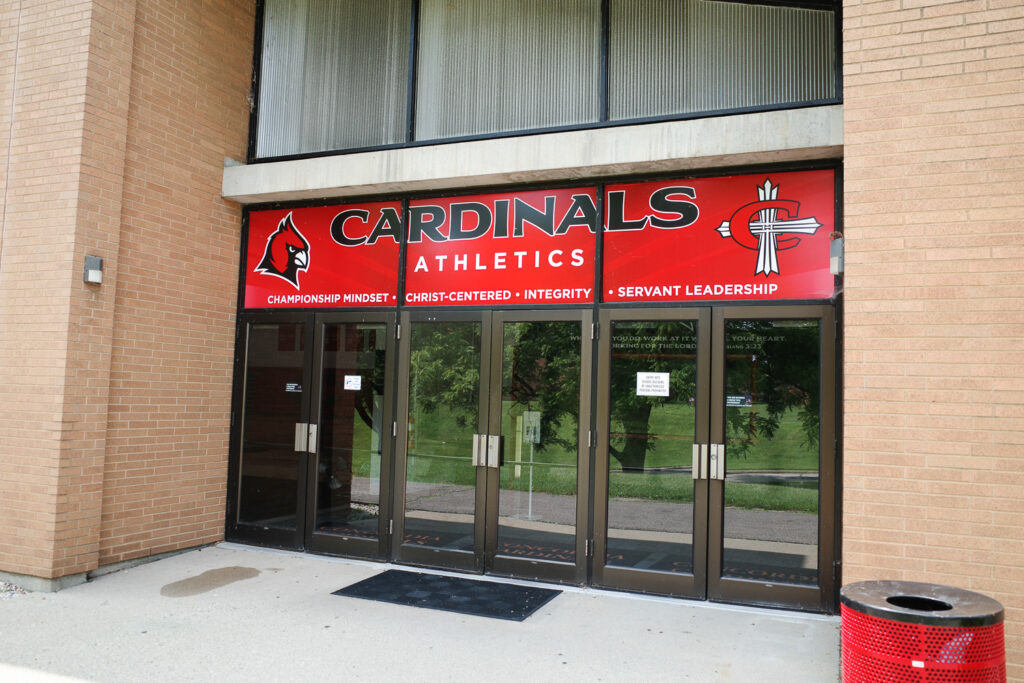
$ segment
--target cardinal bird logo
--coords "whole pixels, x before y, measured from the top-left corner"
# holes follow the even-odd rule
[[[309,244],[293,223],[291,212],[279,224],[277,230],[268,238],[264,256],[255,271],[279,277],[291,283],[295,288],[299,290],[298,272],[307,270],[309,263]]]

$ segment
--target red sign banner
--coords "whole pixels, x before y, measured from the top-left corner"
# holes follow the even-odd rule
[[[608,185],[605,190],[605,210],[602,299],[608,302],[708,300],[789,300],[830,298],[835,283],[829,268],[830,235],[834,230],[834,171],[818,170]]]
[[[604,189],[602,291],[595,291],[594,276],[599,217],[596,187],[543,190],[412,200],[403,216],[400,202],[382,202],[250,212],[245,282],[245,308],[398,306],[400,241],[406,237],[403,305],[424,306],[587,304],[595,301],[636,302],[827,299],[833,295],[834,280],[829,268],[829,247],[835,219],[834,170],[815,170],[613,184]]]
[[[249,213],[249,233],[245,272],[245,308],[353,307],[397,305],[398,272],[400,239],[403,228],[400,201],[258,211]]]
[[[511,193],[412,201],[409,205],[405,305],[418,306],[590,303],[594,300],[594,274],[595,232],[597,223],[596,188],[586,188]]]

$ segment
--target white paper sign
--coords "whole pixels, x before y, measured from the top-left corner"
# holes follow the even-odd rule
[[[639,396],[650,396],[669,397],[669,383],[670,373],[664,372],[638,372],[637,377],[636,394]]]
[[[523,443],[540,444],[540,439],[541,415],[540,411],[524,411],[523,416]]]
[[[361,375],[344,375],[344,390],[350,390],[357,391],[361,389]]]

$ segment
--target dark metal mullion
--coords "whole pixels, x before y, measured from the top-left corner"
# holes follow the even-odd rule
[[[246,163],[252,163],[256,158],[256,147],[258,131],[259,109],[259,85],[261,74],[263,36],[264,24],[265,0],[256,0],[255,13],[253,64],[249,95],[251,101],[249,119],[249,131],[246,154]]]
[[[600,19],[601,25],[600,74],[599,94],[600,102],[600,121],[605,122],[609,120],[609,67],[610,27],[610,0],[601,0],[601,15]]]
[[[303,392],[304,413],[307,425],[316,425],[316,440],[307,444],[307,450],[302,456],[306,469],[304,476],[300,473],[300,491],[297,518],[304,518],[304,527],[300,534],[304,548],[309,549],[312,545],[318,506],[316,479],[320,456],[319,444],[321,435],[319,424],[322,416],[323,396],[322,378],[323,374],[325,330],[326,322],[321,314],[311,313],[308,318],[310,329],[307,333],[307,337],[310,341],[303,375],[309,374],[303,380],[307,390]]]
[[[410,24],[409,49],[407,87],[407,110],[405,140],[407,144],[415,140],[416,95],[418,72],[418,50],[419,38],[418,34],[419,26],[420,0],[412,0]]]
[[[408,235],[409,215],[409,210],[410,200],[407,196],[401,199],[401,229],[399,241],[399,252],[396,291],[397,299],[395,303],[396,310],[402,310],[405,301],[406,291],[406,274]]]
[[[701,308],[698,313],[697,356],[697,419],[695,423],[695,444],[709,449],[713,438],[711,401],[714,397],[712,386],[714,347],[715,340],[712,308]],[[710,541],[709,522],[711,511],[710,498],[711,482],[705,467],[702,479],[694,479],[693,500],[693,525],[691,543],[694,562],[694,591],[706,600],[709,592],[708,578],[709,574]]]
[[[708,393],[709,443],[725,443],[724,408],[725,332],[725,310],[721,307],[714,307],[712,311],[710,342],[710,384]],[[709,475],[706,480],[707,490],[707,540],[706,544],[707,562],[707,598],[723,598],[721,588],[724,548],[724,514],[725,480],[712,479]],[[728,452],[724,457],[728,458]]]
[[[588,448],[589,471],[587,485],[589,506],[585,531],[592,553],[583,564],[588,584],[594,584],[598,550],[598,531],[596,527],[596,510],[603,505],[604,512],[600,519],[607,520],[607,500],[602,504],[598,500],[598,453],[603,439],[607,441],[608,435],[603,432],[608,426],[599,421],[599,401],[598,394],[606,385],[601,379],[601,351],[602,337],[610,334],[610,325],[602,325],[600,303],[603,299],[603,243],[605,216],[605,183],[598,183],[595,194],[595,201],[597,212],[597,223],[595,230],[594,294],[592,304],[591,324],[596,333],[591,340],[590,423],[593,445]],[[601,541],[601,553],[606,551],[606,540]],[[608,533],[606,528],[601,530],[602,538]],[[602,3],[607,5],[607,0]]]

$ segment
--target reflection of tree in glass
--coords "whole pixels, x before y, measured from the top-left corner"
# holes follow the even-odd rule
[[[805,444],[816,449],[818,443],[820,403],[820,336],[818,322],[812,321],[735,320],[727,322],[726,396],[750,397],[750,407],[726,406],[726,423],[731,455],[746,455],[758,436],[771,440],[778,432],[783,415],[790,410],[796,410]]]
[[[364,373],[371,369],[371,376],[367,382],[365,377],[355,398],[355,408],[363,422],[380,436],[381,425],[374,425],[374,411],[384,393],[385,383],[385,350],[378,345],[377,339],[385,334],[385,327],[379,327],[355,330],[360,337],[347,344],[346,350],[357,351],[359,355],[360,372]],[[368,368],[367,361],[372,357],[372,367]]]
[[[624,471],[643,471],[648,453],[655,449],[656,441],[650,433],[649,423],[652,411],[656,406],[668,403],[690,402],[696,394],[696,366],[695,362],[696,322],[662,322],[646,321],[618,323],[613,324],[611,373],[611,418],[614,430],[621,423],[623,435],[621,448],[610,439],[609,451],[619,462]],[[637,396],[637,375],[641,372],[670,372],[669,397]]]
[[[478,410],[480,326],[476,324],[456,323],[419,323],[412,326],[410,373],[410,390],[416,395],[421,409],[428,413],[435,412],[441,405],[450,410],[457,426],[475,429]]]
[[[536,449],[542,451],[549,446],[557,446],[565,450],[576,451],[576,434],[575,428],[564,434],[559,428],[566,417],[572,418],[567,421],[575,427],[579,401],[580,359],[580,324],[575,322],[521,322],[504,324],[503,399],[515,403],[510,412],[517,415],[526,410],[540,410],[540,434]]]

